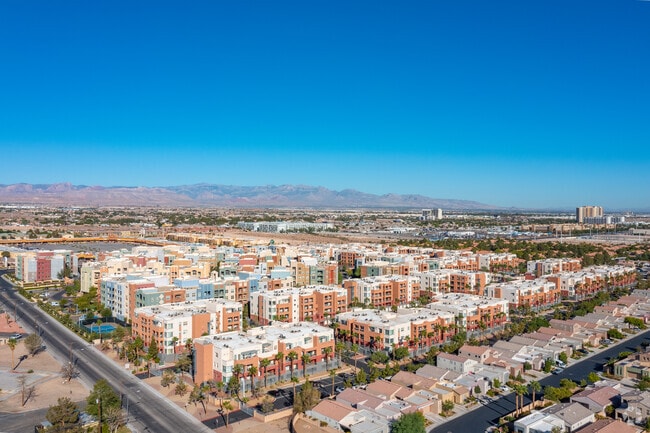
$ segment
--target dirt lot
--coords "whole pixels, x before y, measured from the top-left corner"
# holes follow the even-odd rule
[[[17,366],[15,370],[11,370],[12,355],[10,348],[6,345],[0,345],[0,412],[11,413],[19,413],[48,407],[57,403],[59,397],[68,397],[74,401],[82,401],[88,396],[89,390],[79,381],[75,379],[69,382],[63,381],[60,375],[61,365],[46,351],[20,361],[21,357],[26,356],[27,352],[23,344],[19,342],[14,352],[14,362]],[[23,406],[20,382],[20,376],[26,377],[26,387],[35,386],[35,394]]]

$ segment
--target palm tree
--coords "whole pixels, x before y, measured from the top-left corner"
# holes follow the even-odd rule
[[[336,373],[334,369],[330,370],[329,369],[329,374],[332,379],[332,388],[331,395],[334,396],[335,387],[335,383]]]
[[[281,369],[281,365],[283,370],[284,368],[284,353],[282,352],[278,352],[274,357],[274,359],[278,365],[276,369],[277,373],[278,381],[280,380]]]
[[[227,401],[223,401],[222,406],[224,413],[225,411],[226,417],[226,426],[228,426],[229,414],[229,412],[233,410],[233,408],[232,404],[230,400],[225,400]]]
[[[297,359],[298,357],[298,356],[297,352],[293,351],[290,351],[287,356],[287,358],[290,362],[290,366],[291,376],[293,379],[293,361]]]
[[[307,376],[306,375],[306,369],[307,365],[311,362],[311,356],[307,353],[303,353],[302,357],[301,355],[301,359],[303,366],[303,377]]]
[[[296,385],[299,381],[300,380],[296,377],[293,377],[292,375],[291,379],[292,385],[293,383],[293,388],[292,403],[296,402],[295,401],[296,395]]]
[[[239,380],[241,375],[243,375],[244,371],[243,365],[239,364],[235,364],[235,365],[233,368],[233,373],[237,378]]]
[[[527,387],[523,386],[525,385],[518,384],[513,387],[516,394],[515,401],[516,399],[516,411],[517,415],[519,415],[519,411],[523,409],[523,402],[524,404],[523,397],[526,392],[527,392]],[[519,400],[521,400],[521,402],[519,405]]]
[[[329,370],[329,358],[333,351],[332,347],[330,346],[328,346],[323,349],[323,353],[325,357],[326,366],[326,370]]]
[[[254,366],[250,366],[247,371],[250,377],[251,385],[251,396],[255,395],[254,394],[255,387],[254,386],[254,379],[258,372],[258,368]]]
[[[352,353],[357,354],[359,350],[359,346],[357,344],[353,344],[351,347],[351,349]],[[357,360],[355,356],[355,364],[354,362],[355,370],[355,375],[357,372]]]
[[[263,370],[264,378],[264,386],[266,389],[267,385],[267,369],[268,367],[271,363],[270,359],[266,358],[265,358],[260,361],[260,366]]]
[[[343,342],[337,341],[335,344],[335,351],[337,355],[338,353],[339,362],[339,366],[342,359],[342,356],[345,345]]]
[[[174,361],[176,361],[177,354],[176,351],[176,347],[177,343],[179,340],[179,338],[175,336],[175,337],[172,338],[173,347],[174,351]]]
[[[529,385],[532,394],[532,398],[533,408],[535,407],[536,399],[536,393],[541,391],[542,387],[540,383],[537,381],[531,381]]]
[[[11,362],[11,368],[13,371],[14,367],[14,351],[17,345],[17,340],[13,338],[10,338],[7,343],[11,351],[11,357],[12,355]]]

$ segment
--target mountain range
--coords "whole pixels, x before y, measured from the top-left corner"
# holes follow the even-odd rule
[[[256,208],[374,208],[441,208],[447,210],[490,210],[498,207],[473,201],[448,199],[436,199],[420,195],[408,194],[392,194],[376,195],[349,189],[336,191],[321,187],[298,185],[235,186],[231,185],[200,184],[162,187],[86,186],[67,183],[45,184],[21,184],[0,185],[0,203],[60,206],[88,206],[92,207],[113,206],[207,207]]]

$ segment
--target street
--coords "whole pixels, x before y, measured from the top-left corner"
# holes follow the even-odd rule
[[[515,410],[515,394],[511,393],[506,396],[498,399],[440,425],[432,427],[428,433],[474,433],[483,432],[490,426],[496,425],[499,418]],[[561,379],[566,378],[578,383],[592,371],[602,371],[602,366],[610,357],[615,357],[622,351],[634,351],[645,340],[650,338],[650,329],[639,333],[628,340],[612,345],[606,349],[586,359],[578,360],[558,374],[549,376],[539,381],[542,387],[551,386],[558,387]],[[526,404],[532,402],[527,394],[524,398]],[[539,393],[536,399],[542,398],[543,393]]]
[[[19,295],[4,279],[0,278],[0,301],[8,311],[16,310],[18,323],[25,328],[31,328],[36,333],[36,325],[48,323],[47,328],[40,326],[41,337],[48,350],[62,363],[72,360],[80,373],[80,379],[91,388],[96,381],[103,378],[107,380],[118,394],[122,395],[123,407],[127,412],[129,423],[138,432],[174,433],[180,431],[207,432],[211,431],[200,422],[132,375],[129,370],[120,368],[101,354],[98,350]],[[0,277],[6,272],[2,270]],[[33,420],[35,425],[39,420]]]

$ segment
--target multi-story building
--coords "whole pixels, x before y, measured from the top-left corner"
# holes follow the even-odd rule
[[[487,330],[497,328],[503,326],[509,319],[509,314],[508,301],[504,300],[487,297],[464,294],[452,293],[446,294],[437,294],[432,303],[426,307],[436,312],[445,312],[450,313],[454,316],[455,320],[454,324],[459,328],[471,332]]]
[[[336,262],[319,262],[317,258],[311,257],[304,257],[299,260],[296,260],[291,263],[291,274],[294,278],[295,286],[298,287],[313,285],[333,285],[338,284],[338,266]]]
[[[517,258],[516,254],[506,253],[478,253],[479,269],[492,272],[503,271],[517,271],[519,264],[522,260]]]
[[[424,347],[447,341],[456,331],[454,314],[450,312],[436,311],[426,308],[399,308],[396,312],[385,310],[378,310],[358,309],[337,315],[336,320],[338,324],[337,332],[341,338],[374,349],[384,349],[403,346],[415,346]]]
[[[202,337],[194,340],[195,360],[195,382],[199,384],[211,380],[226,382],[232,377],[235,365],[242,365],[243,371],[242,377],[247,377],[249,368],[253,366],[257,368],[257,374],[260,379],[265,375],[283,375],[290,371],[300,371],[303,367],[303,355],[309,356],[309,364],[304,368],[325,370],[328,362],[332,360],[335,354],[334,333],[333,329],[308,322],[300,322],[295,324],[283,323],[249,329],[246,333],[230,332]],[[264,369],[259,362],[267,358],[271,364]],[[295,352],[295,358],[291,359],[291,352]]]
[[[211,299],[192,302],[174,303],[148,307],[135,308],[132,323],[132,332],[134,336],[139,337],[144,341],[145,345],[149,345],[152,338],[154,338],[161,353],[168,354],[176,353],[185,343],[189,339],[197,338],[203,335],[209,335],[232,331],[238,331],[242,329],[242,305],[237,302],[220,299]]]
[[[16,269],[15,272],[16,279],[24,283],[29,283],[58,280],[65,269],[69,269],[71,273],[76,275],[77,263],[77,256],[70,251],[66,250],[56,250],[54,251],[42,251],[22,253],[16,253],[15,258]]]
[[[486,287],[486,294],[491,297],[506,300],[511,309],[515,309],[526,306],[535,310],[544,309],[558,304],[561,300],[561,291],[554,283],[543,279],[536,279],[496,284]]]
[[[309,286],[309,287],[269,290],[262,290],[250,294],[250,314],[252,320],[263,325],[276,321],[294,323],[302,321],[312,321],[318,323],[325,323],[339,313],[347,311],[349,300],[345,289],[334,286]]]
[[[582,206],[576,208],[576,221],[579,223],[583,223],[585,218],[599,217],[603,217],[603,208],[599,206]]]
[[[377,307],[389,307],[395,305],[405,305],[411,302],[419,294],[420,288],[420,282],[419,278],[402,276],[383,276],[379,277],[370,277],[359,279],[352,279],[344,281],[344,287],[348,292],[348,298],[352,301],[363,303]]]
[[[449,273],[449,280],[448,291],[452,293],[462,293],[474,295],[483,296],[486,284],[489,282],[489,273],[484,272],[454,271]]]
[[[562,272],[577,272],[582,268],[581,259],[565,258],[550,258],[548,259],[528,261],[526,267],[527,272],[536,276],[537,277],[554,274]]]

